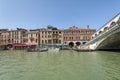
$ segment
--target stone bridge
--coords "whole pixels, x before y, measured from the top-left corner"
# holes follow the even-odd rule
[[[97,31],[92,35],[92,39],[84,45],[82,47],[86,49],[100,50],[104,50],[108,49],[112,50],[113,49],[120,49],[120,13],[117,15],[104,25]]]

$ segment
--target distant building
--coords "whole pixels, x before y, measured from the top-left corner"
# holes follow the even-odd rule
[[[74,26],[71,27],[68,28],[70,29],[64,29],[63,40],[64,44],[70,44],[68,45],[72,47],[76,45],[78,45],[76,46],[82,45],[89,41],[91,39],[91,35],[97,31],[94,29],[90,29],[88,25],[87,28],[81,28]]]
[[[63,42],[63,30],[60,30],[54,27],[50,26],[51,27],[47,27],[47,29],[40,29],[40,40],[39,38],[40,42],[39,40],[40,44],[62,44]]]
[[[27,36],[24,38],[26,40],[26,44],[31,45],[38,45],[39,43],[39,30],[35,29],[37,30],[31,30],[26,33]]]
[[[1,45],[0,43],[1,47],[3,45],[7,45],[8,43],[8,29],[0,29],[0,41]]]
[[[26,35],[27,30],[26,29],[18,28],[16,29],[18,30],[9,30],[8,33],[8,44],[21,44],[25,43],[24,38]]]
[[[54,27],[50,25],[48,26],[46,27],[48,28],[42,28],[38,29],[28,30],[20,28],[15,29],[17,30],[0,29],[0,46],[3,46],[12,47],[16,49],[21,48],[19,49],[29,47],[33,45],[54,45],[67,44],[68,46],[68,43],[70,47],[72,47],[76,45],[78,45],[76,46],[82,45],[89,41],[91,39],[91,35],[97,31],[94,29],[90,29],[88,25],[87,28],[81,28],[74,26],[73,26],[68,29],[61,30],[56,28],[57,27]]]
[[[1,40],[1,46],[13,47],[15,43],[16,44],[24,44],[25,43],[24,40],[24,36],[26,36],[26,34],[27,30],[21,28],[17,28],[17,30],[5,30],[1,32],[1,38],[2,42]]]

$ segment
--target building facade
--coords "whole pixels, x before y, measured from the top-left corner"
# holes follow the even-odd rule
[[[68,44],[72,47],[76,45],[78,45],[76,46],[82,45],[89,41],[91,39],[91,35],[97,31],[94,29],[90,29],[88,25],[86,28],[81,28],[74,26],[71,27],[68,28],[70,29],[65,29],[64,31],[63,38],[64,36],[63,40],[64,39],[63,43],[66,44]]]
[[[67,44],[71,47],[76,46],[74,45],[80,46],[78,45],[82,45],[89,41],[91,39],[91,35],[97,31],[94,29],[90,29],[88,25],[86,28],[81,28],[74,26],[68,28],[70,29],[66,29],[62,30],[58,29],[55,27],[51,26],[47,26],[47,28],[43,28],[39,29],[29,30],[29,31],[25,29],[19,28],[18,28],[15,30],[7,30],[9,29],[4,30],[0,30],[0,45],[4,45],[8,46],[6,45],[17,47],[23,46],[24,47],[32,45],[46,45],[63,44]]]
[[[52,27],[47,27],[47,29],[43,28],[44,29],[40,29],[39,33],[40,31],[40,36],[39,40],[41,41],[39,41],[40,43],[41,44],[62,44],[63,42],[63,30],[60,30],[56,28]]]
[[[0,45],[7,45],[8,43],[8,29],[1,29],[0,32]]]
[[[26,43],[24,40],[24,38],[26,35],[27,30],[20,28],[15,29],[17,30],[2,30],[1,32],[1,36],[0,41],[1,39],[1,45],[0,43],[1,47],[7,48],[5,47],[13,47],[14,45],[18,44],[22,44]],[[16,45],[18,46],[20,45]],[[16,47],[17,46],[15,46],[15,47]]]
[[[24,38],[26,35],[27,30],[21,28],[17,28],[17,30],[9,30],[8,33],[8,44],[23,44],[27,42],[25,41]]]
[[[26,37],[24,39],[26,40],[26,44],[31,45],[39,45],[39,30],[31,30],[26,33]]]

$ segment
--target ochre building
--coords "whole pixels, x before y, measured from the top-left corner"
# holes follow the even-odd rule
[[[94,29],[90,29],[88,25],[86,28],[81,28],[74,26],[71,27],[69,27],[69,28],[64,30],[63,39],[63,43],[66,44],[70,44],[68,45],[72,47],[76,45],[78,45],[76,46],[82,45],[89,41],[91,39],[91,35],[97,31]]]

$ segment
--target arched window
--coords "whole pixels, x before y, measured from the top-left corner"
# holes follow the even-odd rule
[[[109,28],[107,27],[105,27],[104,30],[105,31]]]
[[[94,35],[97,36],[97,34]]]
[[[117,22],[118,25],[120,25],[120,16]]]
[[[101,32],[103,31],[99,31],[99,34],[103,33]]]
[[[110,25],[110,27],[112,27],[116,25],[115,21],[114,23],[113,21]]]

